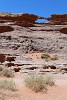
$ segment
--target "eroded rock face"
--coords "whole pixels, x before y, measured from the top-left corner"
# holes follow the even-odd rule
[[[33,24],[37,23],[35,21],[39,19],[44,19],[46,18],[42,17],[32,14],[26,14],[28,13],[22,14],[18,14],[4,13],[0,13],[0,23],[13,22],[13,25],[17,25],[25,27],[34,27],[35,25]]]
[[[13,31],[15,29],[10,26],[0,26],[0,33]]]

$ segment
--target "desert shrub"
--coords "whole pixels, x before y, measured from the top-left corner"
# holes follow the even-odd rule
[[[1,65],[0,67],[0,71],[3,71],[3,67]]]
[[[55,84],[53,79],[51,78],[53,77],[47,76],[45,78],[45,83],[50,86],[53,86]]]
[[[0,88],[5,89],[7,89],[12,91],[16,91],[17,90],[17,86],[16,85],[13,81],[14,80],[0,80]]]
[[[7,68],[5,68],[1,66],[0,67],[0,76],[13,77],[14,77],[14,72],[11,70]]]
[[[50,59],[53,60],[58,60],[58,56],[56,55],[55,55]]]
[[[50,56],[49,54],[42,54],[41,57],[43,59],[45,59],[45,61],[49,61],[51,57]]]
[[[43,76],[36,75],[38,76],[30,76],[25,79],[25,82],[26,86],[36,92],[42,92],[43,90],[47,90],[47,85],[51,85],[49,86],[55,85],[52,83],[55,83],[51,80],[46,78],[48,77],[44,78]]]
[[[41,58],[45,58],[46,59],[50,58],[50,55],[48,54],[43,54],[42,53]]]
[[[14,77],[14,72],[12,70],[5,68],[4,68],[2,72],[3,76],[10,77]]]
[[[55,54],[52,58],[49,54],[42,54],[41,57],[43,59],[45,59],[45,61],[56,60],[58,60],[58,56],[56,55]]]
[[[0,93],[0,100],[5,100],[4,95],[3,93]]]

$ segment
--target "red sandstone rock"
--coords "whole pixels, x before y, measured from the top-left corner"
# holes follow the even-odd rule
[[[63,28],[59,31],[62,33],[67,34],[67,28]]]
[[[10,61],[15,61],[15,58],[17,57],[8,57],[7,56],[6,61],[12,62]]]
[[[38,16],[31,14],[10,14],[8,15],[9,14],[2,16],[1,14],[0,19],[1,20],[5,20],[18,21],[25,21],[34,23],[38,18]]]
[[[59,15],[57,14],[53,14],[53,16],[52,14],[50,18],[47,18],[48,22],[49,20],[51,24],[63,24],[61,25],[66,24],[67,26],[67,14],[63,14]]]
[[[32,23],[28,22],[24,21],[26,22],[22,21],[24,22],[17,22],[14,24],[19,26],[26,27],[33,27],[36,26]]]
[[[0,54],[0,61],[1,63],[5,62],[5,55],[4,54]]]
[[[0,33],[13,31],[14,29],[12,27],[8,26],[0,26]]]
[[[13,63],[7,63],[6,66],[11,67],[11,66],[15,66],[15,64]]]

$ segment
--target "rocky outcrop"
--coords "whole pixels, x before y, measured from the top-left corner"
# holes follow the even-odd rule
[[[15,21],[25,21],[34,23],[39,17],[37,15],[29,14],[9,14],[5,15],[1,14],[0,16],[0,20],[4,20]]]
[[[51,17],[47,18],[48,22],[49,20],[51,24],[53,24],[60,25],[58,24],[63,25],[67,25],[67,14],[63,14],[59,15],[58,14],[55,14],[51,15]]]
[[[0,33],[13,31],[15,29],[10,26],[0,26]]]
[[[50,15],[52,16],[47,18],[43,17],[42,17],[32,14],[24,13],[26,14],[18,14],[4,13],[0,13],[0,23],[11,22],[13,22],[14,25],[17,25],[25,27],[28,27],[32,26],[30,27],[34,26],[34,22],[35,24],[37,20],[40,19],[48,20],[50,24],[52,24],[59,25],[59,24],[63,25],[67,25],[67,14],[59,14],[61,15],[56,14]],[[44,22],[45,24],[45,21]]]
[[[35,25],[33,23],[24,21],[22,22],[15,22],[14,26],[15,25],[16,25],[24,27],[35,27]]]
[[[22,14],[18,14],[4,13],[0,13],[0,23],[13,22],[13,25],[17,25],[25,27],[34,27],[35,25],[33,24],[37,23],[35,21],[39,19],[47,19],[43,17],[42,17],[32,14],[26,14],[28,13]]]
[[[0,16],[0,21],[1,23],[10,22],[14,22],[14,25],[17,25],[25,27],[33,27],[35,22],[38,18],[41,18],[37,16],[38,15],[30,14],[25,13],[27,14],[10,14],[8,13],[4,14],[6,13],[1,13]]]

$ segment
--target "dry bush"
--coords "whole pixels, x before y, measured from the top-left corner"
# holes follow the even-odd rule
[[[0,76],[13,77],[14,77],[14,72],[11,70],[7,68],[5,68],[1,66],[0,67]]]
[[[5,100],[4,95],[3,93],[0,93],[0,100]]]
[[[0,72],[3,71],[3,67],[1,65],[0,68]]]
[[[41,57],[43,60],[44,58],[46,62],[47,61],[54,60],[52,61],[57,60],[58,60],[58,56],[56,55],[55,54],[52,58],[49,54],[42,54]]]
[[[8,69],[3,69],[3,72],[2,72],[4,76],[9,77],[14,77],[14,72],[12,70]]]
[[[47,59],[50,58],[50,55],[48,54],[43,54],[42,53],[41,58]]]
[[[42,54],[41,57],[43,59],[45,59],[45,61],[49,61],[51,57],[50,56],[49,54]]]
[[[51,59],[51,60],[55,61],[53,60],[58,60],[58,56],[56,55],[54,55]]]
[[[13,81],[14,80],[0,80],[0,88],[3,89],[7,89],[12,91],[16,91],[17,90],[17,86],[16,85]]]
[[[46,77],[45,78],[42,76],[36,75],[38,76],[30,76],[25,79],[25,82],[26,86],[36,92],[41,92],[45,90],[47,90],[47,85],[53,86],[54,85],[54,81],[50,78]]]
[[[2,76],[3,68],[4,67],[0,66],[0,76]]]
[[[45,79],[45,83],[50,86],[53,86],[55,84],[53,78],[49,76],[46,76]]]

